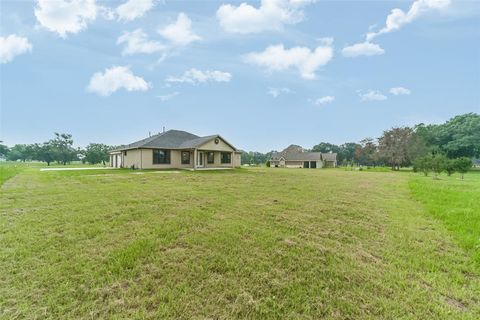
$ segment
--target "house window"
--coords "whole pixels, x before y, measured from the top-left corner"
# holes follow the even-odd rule
[[[213,164],[214,162],[214,152],[208,152],[207,155],[207,163],[209,164]]]
[[[221,163],[224,164],[230,164],[231,162],[231,153],[227,152],[222,152],[221,155]]]
[[[127,151],[122,152],[124,153],[124,156],[127,156]]]
[[[153,164],[170,164],[170,150],[160,149],[155,149],[157,150],[153,150]]]
[[[184,164],[190,164],[190,152],[188,151],[182,151],[181,156],[181,163]]]

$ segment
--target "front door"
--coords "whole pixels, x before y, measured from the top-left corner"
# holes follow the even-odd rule
[[[204,152],[202,151],[198,151],[197,163],[197,167],[201,167],[200,168],[204,167]]]

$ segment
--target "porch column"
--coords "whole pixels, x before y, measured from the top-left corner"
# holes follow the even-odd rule
[[[197,167],[197,149],[194,149],[193,155],[193,159],[194,163],[193,167],[194,171]]]

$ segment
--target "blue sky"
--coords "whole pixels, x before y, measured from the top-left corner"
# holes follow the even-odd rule
[[[293,143],[309,148],[321,141],[340,143],[381,136],[382,131],[393,126],[443,122],[458,114],[480,111],[480,1],[430,0],[404,1],[320,1],[303,0],[251,1],[149,1],[145,0],[103,1],[85,0],[63,1],[2,1],[0,5],[0,65],[1,139],[7,144],[42,142],[51,138],[54,132],[71,132],[78,147],[96,141],[114,145],[129,143],[166,128],[186,130],[199,135],[220,134],[240,149],[262,151],[279,150]]]

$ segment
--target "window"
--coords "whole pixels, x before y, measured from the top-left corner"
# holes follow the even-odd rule
[[[170,164],[170,150],[158,149],[154,150],[153,151],[153,164]]]
[[[124,156],[127,156],[127,151],[122,152],[124,153]]]
[[[221,163],[223,164],[227,164],[231,163],[231,153],[227,152],[222,152],[221,155]]]
[[[213,164],[214,162],[214,152],[208,152],[207,155],[207,163],[209,164]]]
[[[181,156],[181,163],[184,164],[190,164],[190,152],[188,151],[182,151]]]

